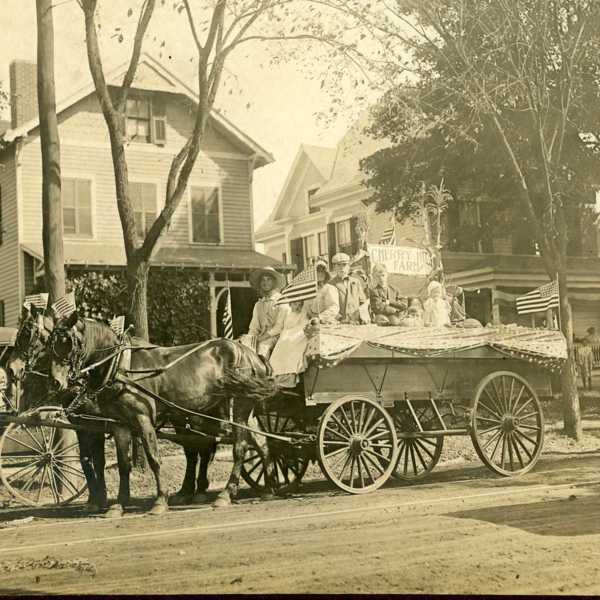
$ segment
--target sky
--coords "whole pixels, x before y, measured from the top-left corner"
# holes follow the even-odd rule
[[[218,96],[216,106],[239,127],[274,155],[275,163],[256,170],[254,180],[255,226],[259,225],[268,217],[294,158],[301,143],[334,147],[352,121],[349,113],[327,125],[317,120],[315,113],[328,110],[331,98],[314,77],[315,69],[292,62],[269,66],[269,50],[263,45],[248,45],[244,51],[232,54],[227,66],[227,78],[223,92]],[[54,0],[56,84],[58,100],[86,84],[90,79],[85,47],[83,14],[75,0]],[[169,69],[181,76],[195,88],[192,41],[186,21],[171,11],[162,11],[151,23],[144,49],[157,58]],[[3,35],[0,56],[0,81],[6,91],[9,86],[9,63],[15,59],[36,60],[36,27],[35,4],[33,0],[2,0],[0,24]],[[99,20],[101,24],[104,66],[108,69],[127,60],[130,49],[127,25],[135,25],[135,17],[127,18],[126,11],[130,3],[134,8],[139,0],[129,3],[124,0],[100,0],[101,11]],[[118,43],[115,29],[119,25],[126,41]]]

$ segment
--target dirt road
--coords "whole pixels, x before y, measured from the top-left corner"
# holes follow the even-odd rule
[[[410,486],[393,483],[374,494],[353,497],[336,492],[323,482],[306,483],[298,496],[262,502],[248,496],[233,508],[217,511],[207,507],[177,509],[162,517],[148,517],[139,506],[131,515],[118,521],[86,517],[80,508],[39,511],[31,522],[18,521],[33,512],[12,510],[0,512],[0,591],[5,594],[46,593],[255,593],[298,592],[461,593],[600,594],[600,454],[552,458],[541,460],[535,472],[516,479],[497,479],[480,466],[441,469],[426,482]]]

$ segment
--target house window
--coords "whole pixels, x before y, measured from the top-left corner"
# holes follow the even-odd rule
[[[316,193],[319,189],[320,188],[316,187],[309,190],[308,189],[307,195],[309,211],[309,214],[320,212],[321,208],[322,207],[313,206],[313,198]]]
[[[219,189],[216,187],[193,187],[191,191],[191,209],[192,241],[196,243],[212,243],[216,244],[221,242],[220,214],[219,205]]]
[[[304,246],[304,252],[305,264],[312,264],[318,255],[317,236],[313,234],[303,238]]]
[[[328,256],[327,234],[326,230],[318,233],[318,252],[320,257]]]
[[[87,237],[92,237],[91,183],[90,180],[71,178],[63,178],[62,183],[62,190],[61,194],[63,207],[63,231],[66,236]]]
[[[5,302],[2,300],[0,300],[0,327],[4,327],[5,325]]]
[[[126,104],[126,137],[134,141],[151,142],[151,102],[149,98],[139,97],[128,97]]]
[[[129,191],[134,210],[134,217],[137,237],[141,239],[145,238],[150,228],[157,216],[157,188],[156,184],[150,183],[145,183],[131,182]]]
[[[351,220],[347,219],[336,224],[337,252],[344,252],[348,254],[352,254],[351,225]]]

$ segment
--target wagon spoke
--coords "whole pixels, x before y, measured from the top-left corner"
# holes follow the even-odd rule
[[[348,441],[329,440],[325,440],[324,443],[327,446],[339,446],[348,447]]]
[[[526,430],[540,431],[541,428],[538,426],[530,425],[522,423],[521,422],[518,426],[519,428],[528,429]]]
[[[6,478],[7,481],[11,481],[19,475],[22,475],[27,472],[34,471],[40,463],[40,460],[35,462],[27,465],[8,475]]]
[[[337,414],[332,414],[331,417],[334,422],[341,428],[348,438],[352,437],[351,433],[347,428],[340,420],[336,415]],[[328,426],[327,430],[328,429],[332,430]]]
[[[375,429],[383,423],[385,424],[384,418],[380,417],[375,423],[375,424],[370,427],[363,435],[368,438]]]
[[[59,459],[56,459],[55,458],[56,462],[60,463],[60,468],[65,471],[67,471],[74,475],[81,477],[85,477],[83,471],[72,466]]]
[[[489,457],[490,460],[494,460],[495,455],[501,440],[503,440],[503,436],[501,432],[500,431],[500,435],[497,437],[496,442],[492,451]]]
[[[366,431],[370,425],[374,415],[376,414],[376,409],[370,406],[366,409],[370,411],[364,421],[364,425],[362,429],[359,433],[363,435]]]
[[[338,436],[340,438],[347,444],[350,436],[345,436],[341,433],[338,431],[326,426],[325,430],[333,434]],[[329,443],[333,441],[334,440],[326,440],[327,443]]]
[[[435,448],[437,445],[437,438],[425,437],[421,438],[414,438],[419,440],[422,444],[427,444]]]
[[[510,433],[506,436],[506,440],[508,448],[508,454],[510,465],[511,471],[515,471],[514,470],[513,451]]]
[[[537,442],[537,441],[531,438],[521,431],[520,425],[519,427],[515,427],[514,431],[531,443],[532,445],[536,446]]]
[[[365,488],[365,484],[364,477],[362,471],[362,462],[359,454],[356,461],[358,477],[360,482],[361,488]]]
[[[255,461],[257,458],[260,459],[260,454],[257,452],[259,451],[254,450],[254,453],[249,456],[249,457],[244,459],[243,462],[243,464],[245,464],[252,461]],[[251,452],[250,448],[249,450],[248,448],[248,452]]]
[[[364,416],[365,408],[365,404],[361,402],[360,405],[359,421],[360,427],[357,428],[357,430],[360,434],[363,431],[365,415]]]
[[[27,434],[42,453],[46,450],[43,447],[39,442],[32,434],[28,427],[23,427],[22,426],[21,431],[23,431]]]
[[[423,441],[420,439],[416,439],[415,442],[416,447],[420,448],[422,450],[428,455],[430,459],[434,459],[434,454],[427,447],[421,443]]]
[[[414,443],[414,451],[416,455],[421,463],[421,468],[426,468],[427,461],[424,459],[419,448],[418,444]]]
[[[516,417],[523,411],[525,407],[532,403],[534,400],[534,399],[531,395],[528,400],[515,412],[513,416]]]
[[[532,412],[525,415],[519,417],[520,420],[522,421],[522,420],[534,417],[535,417],[537,421],[538,416],[539,418],[539,414],[536,410],[536,412]]]
[[[329,453],[324,454],[325,458],[329,459],[340,454],[344,452],[347,452],[348,450],[347,446],[345,446]]]
[[[43,491],[46,480],[47,471],[48,469],[48,465],[44,464],[42,473],[42,477],[36,500],[36,504],[40,504],[41,495]]]
[[[491,408],[481,400],[481,397],[479,400],[479,406],[483,407],[486,410],[491,414],[501,420],[501,416],[498,410],[497,406],[494,401],[486,390],[484,390],[484,391],[492,403],[494,407],[494,409]]]
[[[476,416],[477,421],[484,421],[492,423],[497,423],[495,424],[499,425],[503,422],[496,419],[491,419],[484,417],[477,415],[479,416]]]
[[[515,435],[514,438],[515,442],[519,445],[526,454],[530,462],[533,456],[533,455],[520,439],[517,435]],[[515,434],[519,433],[515,431]]]
[[[383,475],[385,472],[385,468],[381,466],[381,464],[375,461],[370,457],[368,452],[365,452],[363,457],[366,463],[367,460],[371,465],[373,467],[381,474]]]
[[[509,400],[509,404],[508,408],[509,410],[509,414],[512,410],[513,404],[513,395],[514,389],[515,379],[511,377],[510,384]]]
[[[522,469],[525,466],[521,454],[519,450],[518,445],[516,442],[516,437],[511,434],[509,438],[509,442],[513,447]]]
[[[500,436],[502,432],[499,428],[495,434],[494,434],[488,439],[486,441],[482,448],[484,451],[493,443],[496,438]]]
[[[504,401],[501,397],[496,384],[496,380],[492,379],[491,381],[494,392],[495,395],[501,412],[505,412],[506,411],[506,407]]]
[[[54,473],[54,471],[49,465],[48,469],[49,475],[50,487],[53,497],[55,503],[58,504],[60,501],[58,490]]]
[[[368,448],[363,451],[370,454],[371,454],[375,456],[379,459],[384,461],[389,464],[390,461],[390,457],[387,457],[380,454],[369,448]]]
[[[28,481],[24,484],[21,490],[23,493],[29,491],[32,487],[35,481],[40,473],[40,470],[43,470],[44,464],[38,463],[33,473],[28,477]]]
[[[350,402],[350,415],[351,415],[353,431],[356,432],[360,431],[360,428],[357,423],[354,405],[354,402]]]
[[[64,448],[60,450],[55,453],[55,456],[63,456],[69,452],[71,450],[77,447],[79,442],[75,441]]]
[[[262,457],[258,456],[259,459],[250,470],[247,471],[247,474],[250,475],[259,467],[263,465]]]
[[[501,467],[504,468],[505,461],[506,445],[506,435],[503,435],[502,438],[501,460]]]
[[[48,442],[49,438],[47,437],[45,429],[47,429],[43,426],[36,426],[36,431],[40,434],[43,441],[43,444],[46,449],[49,449],[50,447]]]
[[[352,456],[348,451],[346,459],[339,474],[339,479],[342,480],[347,467],[352,459]],[[339,462],[342,462],[340,460],[338,463],[339,466]]]
[[[15,438],[8,434],[5,434],[5,437],[13,442],[21,445],[31,450],[37,454],[34,456],[39,456],[41,452],[40,451],[39,449],[32,446],[19,439]]]

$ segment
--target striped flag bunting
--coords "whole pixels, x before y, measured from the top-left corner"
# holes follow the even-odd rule
[[[384,245],[395,245],[395,223],[392,221],[391,225],[385,229],[379,241],[379,244]]]
[[[112,330],[118,335],[123,333],[125,329],[125,316],[121,315],[122,316],[115,317],[109,321],[109,325]]]
[[[298,274],[288,285],[281,290],[281,297],[277,300],[276,305],[279,305],[292,302],[308,300],[316,297],[318,292],[317,283],[317,276],[316,267],[312,266]]]
[[[66,297],[62,297],[52,304],[52,309],[56,316],[60,318],[66,318],[70,316],[76,309],[74,298],[73,299],[68,296]]]
[[[558,281],[552,281],[516,299],[516,306],[518,314],[527,314],[544,311],[551,308],[559,308],[559,290]]]
[[[40,293],[38,294],[29,295],[25,297],[23,305],[27,308],[34,306],[38,309],[45,310],[47,308],[49,293]]]
[[[222,322],[224,327],[223,332],[223,337],[227,339],[233,339],[233,324],[232,319],[231,296],[231,292],[228,287],[225,293],[225,304],[222,317]]]

